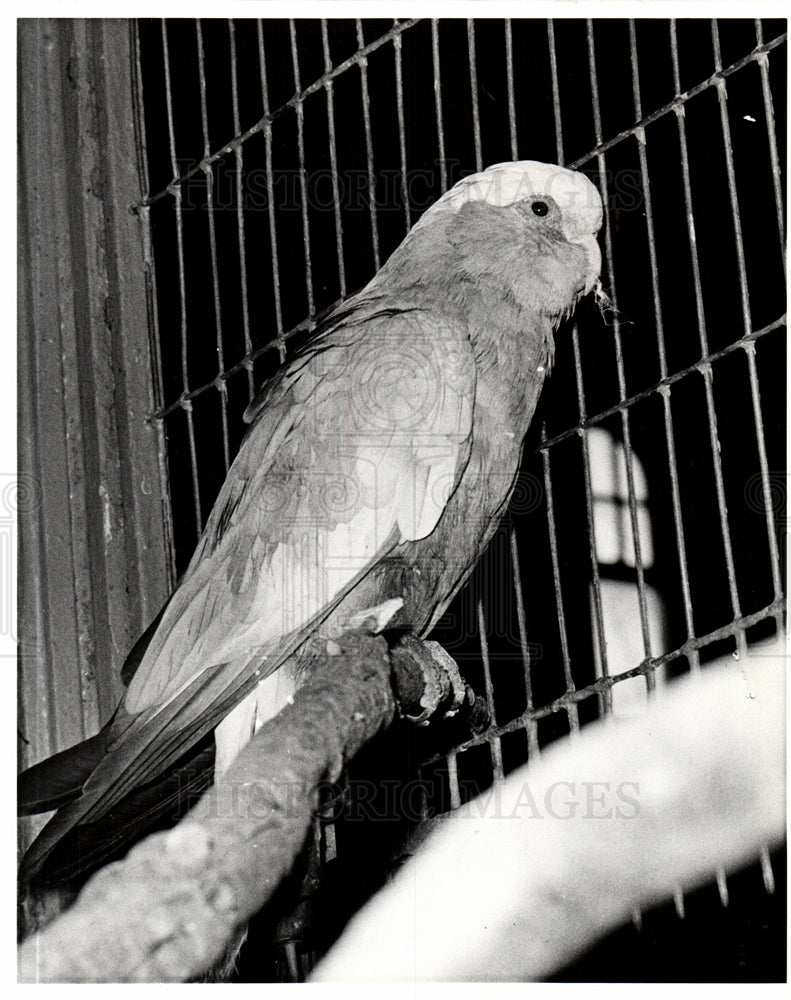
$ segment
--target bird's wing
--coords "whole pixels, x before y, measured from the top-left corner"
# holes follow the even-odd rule
[[[366,318],[357,328],[346,325],[314,344],[308,357],[297,360],[272,405],[264,410],[231,469],[204,532],[202,543],[168,608],[129,687],[124,706],[132,714],[166,704],[201,672],[267,649],[279,638],[303,629],[348,589],[356,578],[396,544],[425,537],[434,529],[466,458],[471,433],[474,369],[467,341],[424,312],[390,311]]]
[[[108,734],[106,754],[84,786],[82,796],[59,811],[32,850],[28,870],[38,867],[63,835],[77,823],[94,821],[133,789],[164,771],[209,731],[266,675],[282,663],[385,554],[401,543],[432,533],[467,461],[473,423],[474,365],[468,340],[427,313],[414,310],[382,310],[328,332],[290,365],[250,432],[230,470],[187,573],[166,608]]]

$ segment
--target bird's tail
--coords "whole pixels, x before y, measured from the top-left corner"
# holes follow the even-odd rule
[[[84,784],[105,753],[106,733],[104,729],[96,735],[40,762],[21,773],[18,778],[18,815],[30,815],[56,809],[74,800],[81,792]]]
[[[18,815],[30,815],[56,809],[76,799],[93,771],[105,754],[108,732],[115,715],[99,733],[28,768],[18,776]],[[137,641],[127,657],[121,670],[121,680],[127,686],[134,675],[167,607],[168,601]]]
[[[60,885],[74,878],[87,875],[127,847],[143,833],[157,828],[162,824],[169,826],[188,810],[212,782],[215,751],[213,738],[210,733],[172,769],[129,794],[95,822],[79,825],[64,834],[54,848],[49,848],[43,858],[37,850],[38,842],[30,846],[22,862],[19,876],[22,883],[33,878],[39,886],[50,887]],[[81,744],[66,753],[78,750],[86,744]]]

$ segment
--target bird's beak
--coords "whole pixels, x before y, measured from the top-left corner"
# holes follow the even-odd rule
[[[587,295],[591,291],[599,278],[600,274],[602,261],[600,249],[595,234],[590,234],[575,241],[585,252],[587,260],[586,275],[586,282],[583,295]]]

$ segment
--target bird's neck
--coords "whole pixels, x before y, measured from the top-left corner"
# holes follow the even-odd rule
[[[423,309],[465,331],[475,352],[479,376],[489,371],[518,368],[521,373],[550,368],[554,351],[554,317],[547,306],[546,285],[534,267],[528,266],[520,252],[487,253],[486,242],[459,240],[452,231],[453,217],[436,219],[431,227],[416,227],[389,259],[368,287],[367,291],[394,297],[414,308]]]
[[[519,297],[499,273],[494,270],[473,275],[444,256],[437,259],[427,256],[422,259],[420,271],[400,267],[397,260],[391,259],[365,291],[377,295],[384,293],[387,300],[398,307],[426,311],[469,340],[475,356],[477,378],[500,383],[511,394],[534,393],[536,381],[540,384],[551,367],[554,353],[554,330],[551,318]]]

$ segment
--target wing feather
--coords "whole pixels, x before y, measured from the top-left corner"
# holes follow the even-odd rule
[[[258,414],[256,425],[235,460],[204,532],[204,537],[129,687],[124,707],[132,714],[166,703],[199,673],[228,662],[244,660],[286,634],[304,627],[362,571],[398,543],[424,537],[434,529],[467,454],[472,425],[473,369],[471,351],[460,365],[466,343],[462,334],[418,311],[387,313],[362,323],[352,344],[346,326],[313,343],[311,355],[295,360],[291,374],[278,382],[277,393]]]

